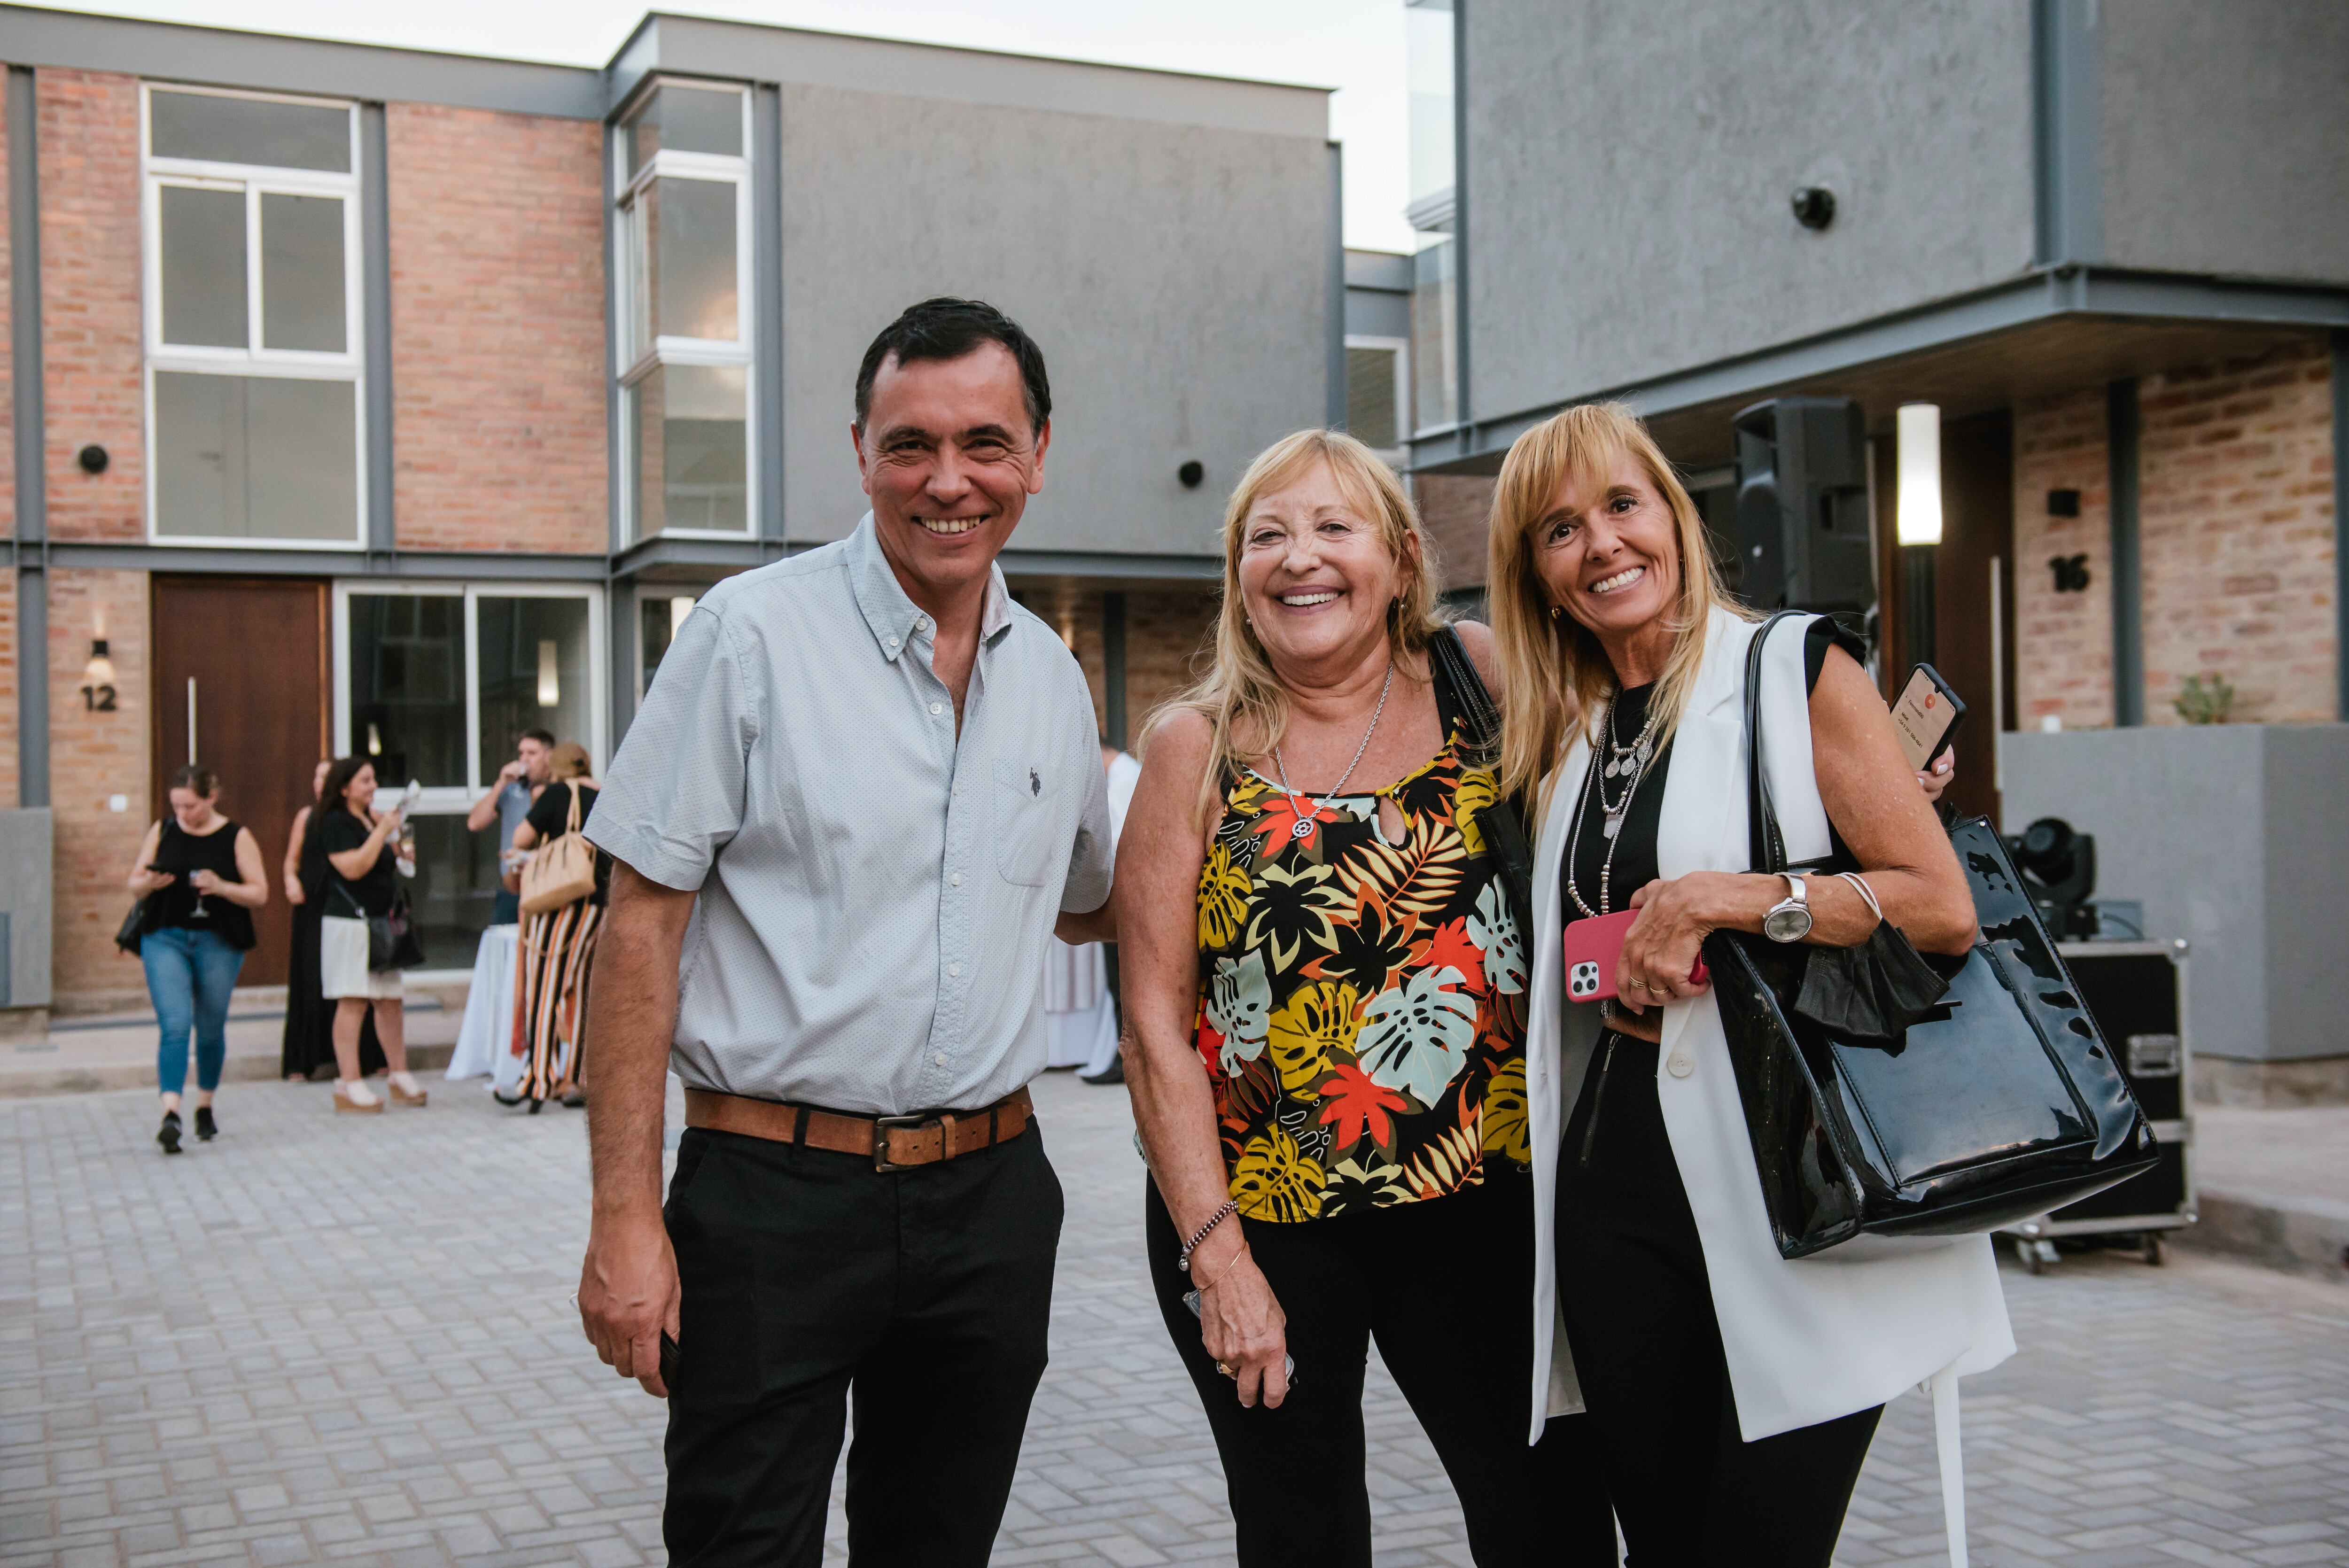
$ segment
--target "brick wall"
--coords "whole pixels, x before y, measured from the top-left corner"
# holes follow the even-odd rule
[[[600,126],[577,121],[397,103],[387,109],[396,470],[395,509],[401,548],[602,552],[607,547],[605,294]]]
[[[2016,700],[2018,727],[2035,730],[2052,714],[2066,727],[2103,727],[2113,721],[2106,393],[2099,386],[2058,397],[2020,403],[2014,408]],[[2050,559],[2085,553],[2091,583],[2085,592],[2056,593]],[[2048,513],[2048,491],[2073,489],[2080,494],[2080,516],[2055,518]]]
[[[1126,663],[1129,742],[1138,741],[1152,713],[1168,698],[1179,693],[1208,667],[1213,655],[1210,640],[1220,601],[1219,588],[1128,593],[1127,601]]]
[[[2230,719],[2249,722],[2330,722],[2338,717],[2330,361],[2324,345],[2311,342],[2251,360],[2147,377],[2140,385],[2140,523],[2147,721],[2181,723],[2173,704],[2188,675],[2217,673],[2237,688]]]
[[[14,454],[14,381],[11,284],[13,261],[9,221],[6,99],[9,79],[0,65],[0,533],[14,535],[16,516]],[[14,802],[12,794],[0,798]]]
[[[1436,549],[1442,592],[1483,586],[1486,583],[1488,517],[1497,480],[1490,477],[1425,474],[1413,481],[1423,527]]]
[[[110,940],[131,899],[123,882],[153,812],[150,792],[150,699],[148,578],[138,571],[59,570],[48,573],[52,799],[55,809],[53,984],[58,1007],[81,1010],[144,999],[143,975],[136,962],[120,957]],[[112,713],[90,712],[79,692],[92,639],[104,634],[117,675],[118,708]],[[117,793],[127,797],[126,811],[109,811],[107,799]]]
[[[37,77],[47,521],[51,538],[136,541],[144,537],[144,468],[138,83],[129,77],[44,67]],[[86,475],[75,460],[79,449],[93,442],[105,448],[112,460],[102,475]]]
[[[2337,717],[2331,363],[2323,345],[2310,343],[2240,361],[2174,370],[2139,381],[2139,522],[2146,722],[2180,723],[2173,705],[2187,675],[2217,673],[2235,686],[2234,722],[2330,722]],[[2106,389],[2100,387],[2016,406],[2017,700],[2023,728],[2054,713],[2068,727],[2109,726],[2113,719]],[[2085,554],[2092,582],[2086,593],[2055,593],[2050,558]],[[2081,516],[2071,520],[2048,516],[2046,492],[2061,487],[2081,491]]]

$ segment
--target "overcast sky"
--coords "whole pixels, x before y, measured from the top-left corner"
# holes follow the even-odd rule
[[[1345,144],[1345,236],[1350,246],[1409,251],[1413,238],[1401,212],[1408,196],[1403,0],[697,0],[672,8],[701,15],[1112,63],[1332,87],[1331,134]],[[648,7],[641,0],[163,0],[55,5],[67,9],[388,45],[602,67]]]

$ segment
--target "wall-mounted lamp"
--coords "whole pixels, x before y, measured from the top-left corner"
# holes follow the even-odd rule
[[[1924,403],[1900,405],[1896,415],[1898,490],[1896,531],[1904,562],[1907,655],[1910,662],[1931,662],[1935,656],[1936,554],[1944,531],[1940,448],[1940,420],[1939,406]]]
[[[1901,405],[1897,411],[1898,490],[1897,536],[1900,545],[1938,544],[1942,540],[1943,521],[1940,464],[1940,415],[1938,406],[1924,402]]]
[[[77,463],[86,474],[95,476],[105,472],[110,462],[109,453],[101,446],[94,443],[86,445],[77,452]]]
[[[537,703],[543,708],[554,708],[560,704],[558,642],[552,640],[540,640],[538,644]]]
[[[1806,229],[1822,232],[1831,224],[1836,214],[1837,203],[1833,191],[1823,186],[1806,186],[1794,191],[1791,199],[1791,209],[1798,222]]]
[[[378,724],[374,721],[368,721],[367,727],[367,752],[371,757],[381,756],[382,746]]]
[[[112,685],[117,679],[116,672],[109,656],[108,640],[102,636],[92,640],[91,654],[84,671],[86,684],[96,686]]]
[[[1195,459],[1180,464],[1177,472],[1178,481],[1186,489],[1195,489],[1202,483],[1205,476],[1204,465]]]

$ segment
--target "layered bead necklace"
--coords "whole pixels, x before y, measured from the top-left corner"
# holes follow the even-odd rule
[[[1644,726],[1629,744],[1620,741],[1615,723],[1619,706],[1619,693],[1609,700],[1599,729],[1609,756],[1602,768],[1595,752],[1586,774],[1586,786],[1578,799],[1567,839],[1567,892],[1585,918],[1608,913],[1611,909],[1611,868],[1622,825],[1654,754],[1658,713],[1651,707]],[[1586,902],[1575,881],[1574,865],[1586,809],[1593,794],[1597,794],[1603,816],[1601,830],[1608,847],[1600,870],[1599,905],[1595,910]],[[1609,799],[1605,780],[1620,778],[1622,783],[1620,798]]]

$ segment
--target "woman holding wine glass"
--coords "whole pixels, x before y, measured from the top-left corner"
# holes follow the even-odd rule
[[[268,903],[268,881],[259,845],[250,830],[217,812],[217,778],[209,770],[190,764],[172,773],[168,792],[171,811],[147,831],[127,882],[142,898],[139,950],[160,1028],[158,1074],[164,1115],[156,1139],[168,1155],[180,1152],[182,1132],[180,1109],[188,1068],[190,1037],[194,1037],[198,1089],[194,1130],[199,1140],[210,1141],[218,1132],[212,1106],[225,1057],[225,1026],[233,985],[255,938],[251,912]]]

